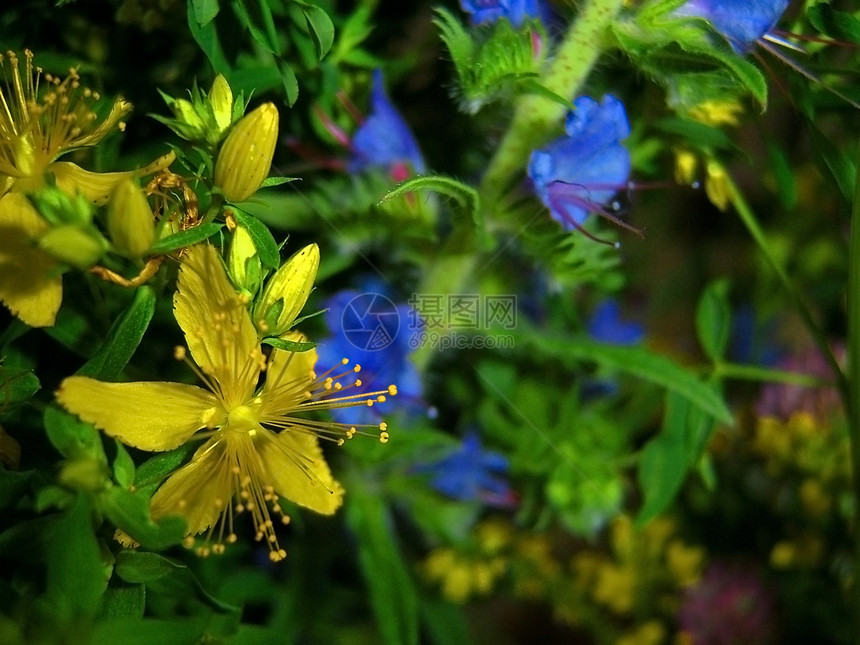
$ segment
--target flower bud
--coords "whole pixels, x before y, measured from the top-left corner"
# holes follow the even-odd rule
[[[123,254],[133,258],[142,257],[151,247],[155,238],[155,224],[150,206],[143,191],[133,179],[125,179],[117,185],[112,194],[108,208],[107,225],[109,235],[114,247]]]
[[[71,224],[86,226],[92,222],[94,213],[94,207],[81,194],[70,194],[57,187],[48,186],[30,195],[31,200],[40,214],[45,220],[54,225]]]
[[[57,259],[80,269],[84,269],[95,264],[104,254],[108,246],[106,240],[92,227],[82,228],[72,224],[67,224],[53,228],[39,238],[38,245],[45,252]]]
[[[230,245],[227,260],[228,272],[236,287],[251,298],[256,294],[262,283],[263,274],[261,261],[255,245],[247,229],[243,226],[238,226],[234,232]]]
[[[239,120],[223,143],[216,162],[214,180],[229,202],[242,202],[254,194],[268,175],[271,165],[278,132],[278,111],[273,103],[266,103]]]
[[[214,80],[208,96],[208,98],[215,121],[219,130],[219,134],[223,134],[232,123],[233,97],[232,91],[227,81],[223,75],[219,74]]]
[[[279,336],[290,328],[305,304],[313,286],[319,266],[319,247],[315,244],[311,244],[302,249],[289,258],[267,282],[262,296],[255,308],[253,319],[260,333],[269,336]]]

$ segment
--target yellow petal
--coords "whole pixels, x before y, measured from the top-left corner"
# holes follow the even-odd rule
[[[177,291],[174,297],[174,311],[176,319],[185,334],[187,344],[196,363],[219,383],[226,407],[230,409],[247,402],[256,386],[262,360],[255,330],[243,303],[231,284],[219,255],[211,245],[203,244],[189,248],[180,266]]]
[[[85,377],[73,376],[63,381],[56,395],[60,403],[71,412],[126,444],[150,451],[163,451],[177,447],[189,439],[194,432],[204,427],[214,427],[224,422],[225,413],[212,393],[195,386],[173,383],[150,382],[108,383]]]
[[[30,326],[41,327],[53,325],[62,299],[62,283],[57,264],[52,258],[34,246],[32,239],[48,229],[48,225],[22,194],[10,193],[0,199],[0,298],[14,314]]]
[[[318,357],[315,348],[305,352],[290,352],[277,349],[273,349],[267,364],[266,379],[261,396],[264,405],[260,413],[262,417],[279,416],[296,409],[299,404],[307,400],[305,395],[315,377],[313,369]],[[307,337],[297,332],[286,333],[280,338],[300,343],[307,342]]]
[[[197,450],[190,462],[171,475],[152,497],[150,505],[151,516],[156,520],[169,515],[180,515],[187,521],[187,535],[198,534],[210,527],[232,501],[232,479],[229,473],[224,467],[223,446],[214,440],[210,440]]]
[[[259,433],[256,444],[265,473],[265,478],[274,488],[277,494],[297,504],[322,514],[331,515],[341,506],[343,497],[343,488],[332,476],[316,437],[302,432],[285,430],[277,434],[266,431]]]
[[[107,203],[113,190],[121,181],[138,176],[146,176],[167,168],[175,159],[175,154],[171,151],[144,167],[136,170],[116,172],[101,173],[88,171],[71,162],[53,162],[46,169],[54,175],[57,187],[71,196],[82,194],[86,200],[96,205],[102,205]],[[13,190],[18,190],[17,184]]]

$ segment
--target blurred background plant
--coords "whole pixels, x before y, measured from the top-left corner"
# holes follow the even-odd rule
[[[855,642],[860,611],[857,542],[858,393],[848,366],[858,363],[856,244],[851,229],[856,187],[859,13],[849,2],[555,1],[518,2],[266,0],[31,0],[0,8],[0,45],[4,53],[0,168],[0,424],[0,643],[603,643],[619,645]],[[398,393],[382,405],[331,411],[334,422],[384,428],[391,441],[325,445],[325,457],[345,491],[343,509],[322,517],[277,501],[292,522],[277,533],[287,559],[273,565],[266,546],[242,538],[216,557],[200,558],[182,547],[186,524],[175,516],[151,520],[147,501],[167,474],[191,460],[195,443],[155,455],[124,445],[57,407],[53,392],[73,373],[109,381],[195,381],[172,356],[182,337],[171,310],[177,270],[188,245],[214,244],[263,344],[284,351],[308,350],[285,333],[295,323],[317,347],[320,374],[346,358],[361,364],[359,391],[397,385]],[[318,272],[314,280],[285,258],[318,244]],[[284,283],[309,299],[301,314],[268,286]],[[46,95],[83,91],[63,121]],[[83,130],[72,133],[46,127],[73,121]],[[24,71],[28,49],[40,71]]]

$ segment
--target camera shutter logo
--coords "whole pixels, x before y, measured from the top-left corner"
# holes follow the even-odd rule
[[[394,303],[382,294],[372,293],[364,293],[351,299],[344,309],[341,320],[342,327],[345,337],[353,346],[364,351],[378,351],[386,348],[394,342],[400,327],[400,316]]]

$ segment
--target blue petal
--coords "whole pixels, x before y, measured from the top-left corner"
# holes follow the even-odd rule
[[[697,17],[707,20],[715,30],[727,38],[734,49],[741,54],[750,50],[756,41],[772,30],[789,5],[789,0],[691,0],[673,12],[679,16]]]
[[[347,168],[349,172],[360,172],[373,167],[388,169],[395,165],[408,162],[416,172],[424,172],[425,168],[424,161],[419,148],[407,124],[391,103],[385,92],[381,69],[373,72],[373,85],[371,97],[371,113],[356,131],[352,140],[352,155]]]
[[[618,304],[612,300],[606,300],[597,307],[590,320],[588,326],[589,335],[596,340],[607,343],[618,345],[632,345],[641,341],[645,333],[643,327],[635,323],[627,322],[621,319]]]
[[[581,226],[589,212],[600,211],[627,182],[631,171],[630,154],[619,141],[630,135],[630,126],[622,102],[608,94],[600,104],[590,97],[579,97],[574,103],[576,109],[568,114],[565,127],[567,135],[552,142],[542,149],[532,152],[528,172],[538,196],[550,210],[552,216],[569,231]]]
[[[528,18],[537,18],[547,23],[549,11],[543,0],[461,0],[460,4],[463,11],[470,14],[472,24],[482,24],[495,22],[502,18],[506,18],[515,26],[519,26]]]

